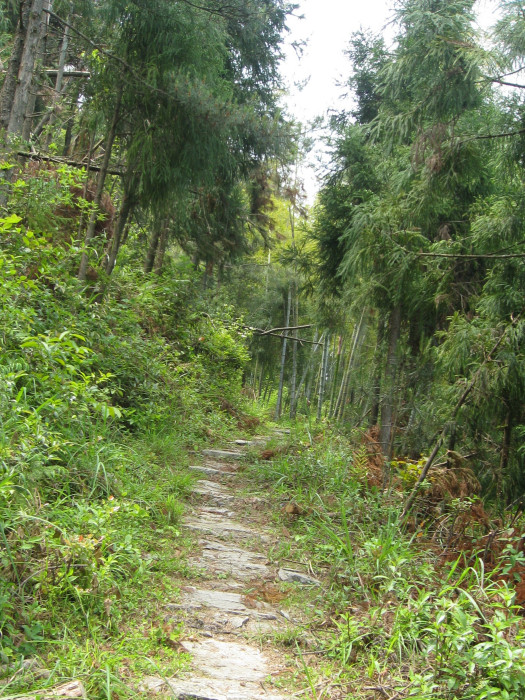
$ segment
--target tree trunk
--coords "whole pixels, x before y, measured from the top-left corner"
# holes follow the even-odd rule
[[[396,306],[391,312],[389,320],[389,341],[384,380],[384,390],[381,405],[381,419],[379,440],[385,459],[385,465],[391,459],[392,453],[393,423],[393,413],[395,397],[397,366],[397,349],[401,328],[401,311],[400,306]],[[385,478],[388,480],[389,473],[389,469],[385,471]]]
[[[53,96],[49,107],[34,130],[34,139],[38,138],[45,126],[51,126],[56,120],[56,115],[55,108],[62,94],[64,80],[64,72],[66,63],[67,51],[69,43],[71,17],[73,10],[73,5],[71,2],[63,37],[59,57]],[[45,141],[46,148],[48,148],[53,136],[49,132]]]
[[[31,98],[31,90],[34,74],[35,66],[39,51],[39,47],[42,37],[42,25],[44,21],[43,12],[45,0],[32,0],[27,23],[27,29],[18,72],[17,83],[12,103],[7,129],[7,135],[22,135],[26,117]]]
[[[295,340],[292,344],[292,373],[290,387],[290,418],[295,420],[297,407],[297,364],[298,360],[297,356],[298,350],[298,342]],[[294,309],[293,322],[294,327],[298,325],[298,315],[299,317],[298,300],[297,288],[294,282],[295,303],[293,305]],[[298,331],[294,330],[292,334],[295,339],[298,337]]]
[[[78,279],[82,281],[86,280],[89,259],[88,252],[88,248],[95,235],[96,225],[104,187],[114,141],[116,136],[117,125],[120,117],[120,112],[123,90],[122,82],[117,93],[111,124],[106,139],[104,156],[97,179],[97,184],[93,204],[93,211],[90,217],[84,240],[84,248],[78,273]]]
[[[344,336],[339,336],[337,341],[336,360],[330,400],[329,415],[330,419],[333,419],[336,409],[336,404],[337,382],[339,375],[341,360],[344,355]],[[341,387],[343,386],[345,373],[343,370],[343,379],[341,383]],[[339,391],[338,398],[339,398],[340,393]]]
[[[346,409],[351,377],[356,363],[357,354],[366,332],[365,309],[363,309],[359,322],[356,328],[347,367],[346,375],[343,379],[342,387],[342,393],[338,399],[338,406],[336,406],[336,419],[343,421],[345,416]],[[351,403],[354,401],[352,397]]]
[[[324,345],[321,366],[321,372],[319,384],[319,391],[317,411],[317,421],[320,421],[322,416],[322,409],[324,398],[325,388],[329,354],[330,336],[328,332],[327,332]]]
[[[264,391],[263,400],[262,398],[263,404],[267,404],[273,390],[273,383],[270,377],[268,377]]]
[[[32,4],[30,0],[22,0],[20,4],[20,18],[18,22],[6,74],[0,92],[0,128],[7,130],[9,122],[17,86],[18,78],[27,31],[30,10]]]
[[[453,451],[455,450],[457,435],[457,427],[455,423],[453,423],[450,427],[450,431],[448,443],[448,451]],[[447,461],[447,468],[450,466]]]
[[[318,332],[319,331],[315,330],[312,344],[310,353],[307,362],[305,362],[304,367],[300,381],[296,391],[296,403],[298,403],[302,388],[305,383],[310,376],[310,372],[312,365],[314,355],[318,348]],[[305,398],[306,396],[306,389],[305,391]]]
[[[35,108],[37,97],[37,82],[35,79],[35,71],[33,71],[33,75],[30,92],[25,112],[25,117],[21,134],[24,141],[29,141],[31,134],[32,127],[35,114]],[[45,59],[49,21],[49,14],[43,12],[40,24],[40,34],[37,46],[36,67],[42,69]],[[44,0],[43,10],[51,10],[52,4],[52,0]]]
[[[263,388],[264,374],[264,363],[261,363],[260,376],[259,376],[257,393],[257,397],[260,399],[262,395]]]
[[[78,110],[78,103],[81,92],[80,87],[78,87],[73,91],[73,95],[71,101],[71,109],[67,118],[64,137],[64,145],[62,151],[62,156],[66,157],[70,156],[73,137],[73,133],[74,119],[75,115]]]
[[[282,399],[284,383],[286,352],[287,342],[286,331],[284,331],[281,356],[280,377],[279,381],[278,394],[275,415],[276,421],[281,417],[282,405]],[[291,311],[291,304],[292,292],[291,287],[289,287],[287,304],[285,314],[285,327],[289,326],[290,315]]]
[[[378,323],[377,337],[376,346],[374,354],[374,369],[371,392],[372,396],[372,402],[369,425],[372,427],[378,424],[379,418],[380,401],[381,393],[382,361],[382,348],[383,344],[385,327],[383,319],[379,318]]]
[[[352,355],[352,350],[351,348],[347,362],[345,367],[344,367],[339,390],[335,404],[333,415],[336,420],[342,419],[344,411],[351,367]],[[352,348],[354,346],[355,335],[357,331],[354,329],[354,336],[352,339]]]
[[[503,500],[504,492],[503,485],[505,476],[507,472],[510,455],[512,432],[512,414],[510,410],[508,410],[506,416],[505,424],[503,428],[503,432],[500,459],[496,477],[497,499],[500,506],[503,506]]]
[[[147,253],[144,265],[144,272],[148,273],[152,272],[161,236],[165,223],[165,219],[157,218],[153,227],[151,234]]]
[[[119,213],[111,242],[111,245],[106,264],[106,274],[111,275],[115,266],[116,260],[123,238],[123,234],[129,217],[136,203],[135,197],[135,193],[136,182],[132,176],[128,176],[124,183],[124,187],[123,196]]]
[[[306,381],[305,394],[305,398],[308,404],[310,403],[312,395],[312,391],[313,385],[316,380],[316,374],[315,369],[310,369],[309,373],[307,376]],[[317,344],[312,346],[313,352],[311,359],[312,364],[314,360],[314,355],[318,350],[321,345],[324,352],[324,339],[322,333],[317,343]],[[317,341],[317,332],[316,330],[315,340]]]
[[[206,259],[205,264],[204,271],[202,279],[202,285],[204,290],[208,289],[208,287],[213,281],[214,261],[211,259]]]
[[[165,254],[167,248],[168,240],[168,222],[166,222],[162,229],[162,231],[159,240],[156,256],[155,255],[154,270],[155,274],[160,275],[162,271]]]

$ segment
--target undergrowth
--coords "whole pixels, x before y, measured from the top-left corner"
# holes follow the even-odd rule
[[[514,545],[493,548],[493,557],[487,556],[485,532],[478,522],[472,521],[469,530],[462,521],[462,538],[470,547],[450,549],[450,538],[438,538],[443,511],[461,511],[456,498],[441,506],[440,517],[420,517],[421,526],[414,529],[399,522],[404,495],[402,488],[384,493],[369,484],[366,451],[355,438],[348,440],[326,429],[312,440],[296,425],[287,451],[276,453],[271,461],[261,460],[252,467],[251,477],[271,492],[279,522],[291,535],[274,555],[314,571],[324,585],[310,603],[313,617],[310,627],[317,642],[302,663],[309,662],[313,681],[323,678],[323,657],[342,697],[362,700],[382,697],[459,700],[507,700],[525,696],[525,626],[517,592],[519,579],[512,576],[523,556],[515,538]],[[498,538],[505,542],[509,534],[499,522]],[[512,532],[519,532],[520,523],[513,523]],[[478,550],[472,548],[471,542],[478,542]]]
[[[14,694],[35,684],[40,688],[72,677],[84,679],[90,697],[110,697],[117,687],[119,698],[132,692],[134,673],[153,672],[160,663],[166,673],[185,660],[172,654],[180,631],[165,629],[161,603],[178,593],[170,580],[173,573],[186,574],[185,544],[178,527],[193,480],[186,468],[189,453],[212,441],[221,439],[237,425],[242,371],[248,358],[243,337],[229,308],[220,309],[220,318],[210,317],[192,268],[184,259],[168,264],[165,275],[144,276],[131,259],[111,279],[83,285],[73,275],[80,253],[72,240],[78,221],[71,205],[71,189],[80,185],[77,174],[66,167],[21,175],[0,225],[0,668],[4,694]],[[30,658],[39,660],[34,672],[25,664]]]

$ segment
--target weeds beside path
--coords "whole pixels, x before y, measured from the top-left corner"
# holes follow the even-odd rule
[[[207,450],[201,464],[172,473],[187,504],[185,517],[175,502],[165,511],[163,526],[135,520],[134,538],[143,563],[121,587],[109,593],[102,616],[84,611],[77,621],[65,621],[63,639],[47,646],[45,656],[30,668],[14,671],[4,696],[54,686],[72,677],[82,682],[90,699],[145,697],[268,700],[303,697],[313,700],[357,700],[442,698],[452,700],[503,700],[520,697],[525,686],[524,628],[510,587],[485,573],[481,558],[468,563],[460,558],[447,565],[436,558],[436,548],[417,534],[409,535],[399,525],[397,494],[386,496],[366,486],[363,455],[334,439],[318,445],[281,432],[267,443],[227,444],[227,452]]]

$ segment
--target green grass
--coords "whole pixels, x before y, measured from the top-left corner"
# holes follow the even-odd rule
[[[284,527],[289,534],[271,554],[275,560],[292,558],[297,562],[310,565],[323,584],[321,589],[302,593],[302,599],[294,601],[302,610],[308,609],[315,648],[297,652],[312,691],[323,692],[316,684],[324,664],[332,660],[334,677],[347,689],[346,697],[361,700],[376,697],[372,688],[382,688],[393,696],[404,698],[458,700],[510,700],[525,695],[525,627],[519,609],[513,604],[514,592],[503,563],[487,576],[479,557],[469,562],[463,555],[451,563],[441,562],[423,530],[410,535],[399,521],[403,495],[395,490],[384,494],[366,486],[363,458],[359,448],[338,438],[307,446],[302,444],[269,462],[261,461],[250,468],[251,477],[268,496],[273,504],[275,526]],[[301,506],[301,515],[287,515],[281,505],[291,501]]]

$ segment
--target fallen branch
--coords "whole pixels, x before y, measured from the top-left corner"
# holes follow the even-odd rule
[[[37,153],[32,152],[18,151],[16,155],[29,159],[35,160],[55,163],[88,170],[97,172],[101,170],[101,167],[89,163],[80,162],[52,156],[47,156]],[[123,177],[125,173],[120,170],[114,170],[108,169],[107,174]]]
[[[301,329],[310,328],[314,324],[306,324],[304,325],[294,326],[278,327],[266,330],[261,329],[248,326],[243,326],[244,329],[256,334],[260,337],[263,336],[271,336],[289,340],[295,342],[311,344],[322,346],[324,347],[324,344],[318,341],[314,341],[287,335],[287,332]]]
[[[506,253],[505,250],[510,250],[523,243],[516,243],[515,245],[507,247],[493,253],[474,253],[470,254],[466,253],[445,253],[416,251],[412,251],[397,242],[395,244],[406,253],[418,257],[446,258],[451,259],[498,259],[521,258],[525,257],[525,253]]]

